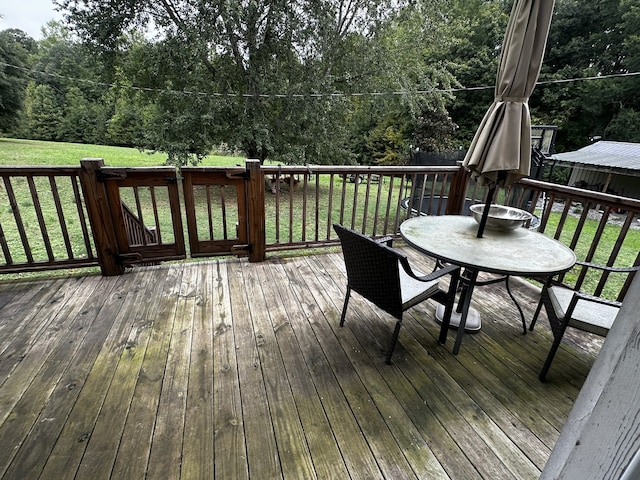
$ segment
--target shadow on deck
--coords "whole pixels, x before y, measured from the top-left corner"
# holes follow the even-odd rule
[[[453,333],[444,347],[437,343],[439,326],[433,321],[434,304],[427,302],[407,312],[391,367],[384,364],[383,353],[395,321],[354,294],[344,329],[338,327],[346,279],[340,254],[276,257],[257,265],[234,259],[139,268],[121,277],[90,277],[0,282],[0,478],[162,479],[372,478],[533,479],[539,476],[602,341],[582,334],[567,335],[545,385],[536,378],[552,340],[544,318],[533,333],[522,335],[517,312],[501,284],[479,288],[473,298],[484,319],[481,333],[465,336],[459,356],[452,356]],[[536,288],[514,280],[513,288],[530,321],[538,298]],[[429,262],[406,249],[414,266],[428,272]]]

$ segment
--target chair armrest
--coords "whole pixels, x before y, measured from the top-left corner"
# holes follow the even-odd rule
[[[399,260],[403,268],[408,275],[413,278],[419,281],[426,282],[432,281],[440,278],[446,275],[451,274],[455,272],[460,270],[460,267],[456,265],[447,265],[440,269],[438,269],[426,275],[416,275],[411,268],[408,262],[407,258],[401,255],[399,256]]]
[[[640,268],[640,266],[626,267],[616,267],[598,264],[593,263],[591,262],[577,261],[575,265],[579,265],[587,267],[610,272],[621,273],[628,273],[638,271]]]
[[[390,247],[392,247],[393,237],[389,236],[385,236],[380,238],[374,239],[375,242],[381,244],[379,243],[383,243]]]
[[[578,300],[583,300],[615,307],[619,307],[623,304],[620,302],[599,297],[588,294],[581,292],[577,291],[573,293],[577,303]],[[572,301],[573,303],[573,298]]]

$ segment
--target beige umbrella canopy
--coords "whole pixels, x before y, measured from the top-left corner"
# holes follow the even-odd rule
[[[514,0],[501,54],[501,61],[497,74],[494,101],[480,124],[463,163],[479,183],[490,187],[510,185],[520,179],[529,175],[531,158],[531,124],[528,101],[539,75],[545,48],[555,0]],[[492,203],[490,196],[487,203]]]

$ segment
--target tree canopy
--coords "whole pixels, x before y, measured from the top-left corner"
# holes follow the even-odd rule
[[[59,0],[55,2],[65,15],[64,23],[47,23],[43,39],[37,42],[17,30],[0,31],[0,132],[30,138],[135,146],[142,149],[166,153],[169,164],[195,164],[217,148],[229,148],[250,157],[290,163],[397,164],[407,161],[410,148],[430,152],[466,149],[491,100],[501,46],[512,0],[262,0],[175,0],[127,0],[116,2],[97,0]],[[541,77],[530,102],[534,123],[559,125],[558,150],[579,148],[594,138],[633,141],[640,139],[640,107],[636,94],[640,78],[628,75],[640,68],[640,9],[637,0],[557,0]],[[594,77],[600,80],[569,81]]]
[[[24,96],[27,80],[26,69],[29,55],[36,47],[36,42],[19,29],[9,29],[0,32],[0,132],[12,130],[18,122],[20,111],[23,105]]]

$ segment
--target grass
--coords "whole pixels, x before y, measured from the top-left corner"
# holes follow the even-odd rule
[[[102,158],[107,166],[122,167],[138,166],[144,167],[165,165],[166,154],[142,152],[134,148],[58,142],[50,142],[18,139],[0,138],[0,166],[24,166],[33,165],[56,166],[78,166],[82,158]],[[245,161],[242,157],[211,155],[205,159],[202,165],[209,166],[229,166]]]
[[[604,230],[592,258],[591,262],[602,265],[607,264],[615,246],[620,239],[621,227],[610,223]],[[615,266],[626,267],[633,265],[640,249],[640,229],[630,229],[621,244],[619,253],[616,258]],[[582,261],[586,259],[598,229],[599,221],[588,218],[585,222],[574,250],[578,259]],[[627,274],[617,273],[612,273],[601,296],[615,300],[626,278]],[[559,240],[566,245],[570,245],[579,222],[579,217],[570,215],[566,219]],[[600,274],[598,270],[590,269],[584,280],[582,290],[588,293],[594,292],[600,279]],[[557,213],[551,213],[546,229],[547,235],[553,235],[557,228],[561,215]],[[566,280],[570,285],[575,282],[580,272],[579,268],[575,267],[567,275]]]

